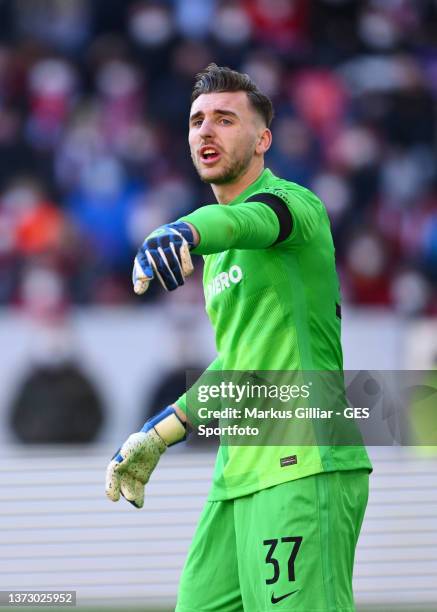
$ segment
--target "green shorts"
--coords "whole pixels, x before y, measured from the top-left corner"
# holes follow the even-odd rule
[[[318,474],[288,482],[240,498],[206,503],[181,578],[176,612],[265,612],[269,611],[328,612],[355,612],[352,581],[355,550],[368,498],[368,471],[362,469]]]

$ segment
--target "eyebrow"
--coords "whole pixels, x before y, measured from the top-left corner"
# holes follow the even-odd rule
[[[229,110],[221,109],[214,109],[212,114],[217,114],[221,115],[230,116],[237,118],[238,118],[238,115],[234,112]],[[200,110],[190,116],[190,122],[204,115],[203,111]]]

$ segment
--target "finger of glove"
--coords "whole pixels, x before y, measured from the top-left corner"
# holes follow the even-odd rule
[[[134,274],[136,274],[135,279],[138,280],[152,280],[154,276],[153,268],[147,256],[147,248],[142,247],[138,251],[136,256],[136,260],[137,266],[134,266]]]
[[[167,288],[164,281],[150,252],[151,251],[147,251],[147,256],[150,262],[150,265],[153,267],[154,275],[159,281],[162,286],[167,290]]]
[[[144,501],[144,484],[140,480],[136,479],[131,473],[126,473],[121,475],[121,492],[124,497],[130,502],[138,508],[143,507]]]
[[[147,434],[143,432],[137,432],[130,435],[122,446],[115,460],[117,464],[116,469],[123,473],[124,473],[126,469],[130,468],[132,464],[136,464],[141,461],[141,456],[143,455],[145,442],[147,438]]]
[[[179,257],[181,262],[184,278],[192,274],[194,270],[194,268],[191,257],[188,244],[185,239],[180,249],[180,255]]]
[[[154,270],[156,275],[165,289],[171,291],[184,284],[181,266],[177,258],[169,247],[165,248],[159,247],[156,249],[149,250],[148,252],[153,263]]]
[[[169,247],[163,251],[166,258],[168,264],[177,282],[178,286],[182,286],[184,283],[184,275],[182,266],[178,252],[178,246],[173,243],[170,243]]]
[[[121,477],[116,468],[120,465],[113,459],[109,464],[107,468],[106,475],[106,484],[105,491],[108,498],[115,502],[119,500],[120,498]]]
[[[181,265],[176,256],[174,249],[172,251],[171,244],[166,247],[159,246],[155,252],[158,256],[157,265],[159,273],[165,284],[165,288],[170,291],[177,289],[180,286],[184,284]]]
[[[187,242],[185,241],[180,245],[176,245],[173,243],[170,244],[171,253],[171,257],[177,266],[177,270],[178,274],[177,278],[179,286],[183,284],[185,277],[189,275],[184,269],[184,264],[182,260],[182,252],[184,245],[186,245],[188,256],[191,262]]]
[[[139,510],[142,506],[138,506],[136,502],[134,501],[133,501],[126,499],[126,501]],[[123,494],[122,496],[124,497]]]
[[[153,277],[153,270],[148,261],[146,256],[140,251],[135,259],[134,264],[132,275],[132,281],[134,286],[134,290],[138,295],[145,293],[149,286],[150,281]]]

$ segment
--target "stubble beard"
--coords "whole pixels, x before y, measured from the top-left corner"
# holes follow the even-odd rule
[[[202,182],[209,184],[221,185],[234,182],[238,178],[243,175],[250,165],[254,154],[253,148],[248,148],[246,151],[244,156],[236,159],[232,162],[229,162],[222,170],[220,174],[211,176],[210,177],[202,175],[202,170],[200,164],[197,164],[195,159],[192,155],[193,162],[197,172]]]

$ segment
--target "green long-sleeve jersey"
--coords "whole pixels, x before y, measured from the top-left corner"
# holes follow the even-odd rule
[[[200,242],[193,252],[204,255],[204,288],[207,313],[214,329],[218,356],[209,369],[222,370],[317,371],[341,371],[343,367],[341,343],[340,295],[335,265],[335,255],[328,216],[322,202],[309,190],[275,176],[266,168],[257,180],[226,206],[217,204],[205,206],[181,219],[194,225],[200,236]],[[217,500],[242,496],[273,485],[325,471],[372,468],[365,449],[361,446],[221,446],[218,453],[210,499]],[[290,224],[282,237],[281,216],[275,208],[265,203],[269,195],[279,197],[291,213]],[[175,402],[186,411],[186,394]],[[280,460],[289,455],[295,458],[291,464]]]

